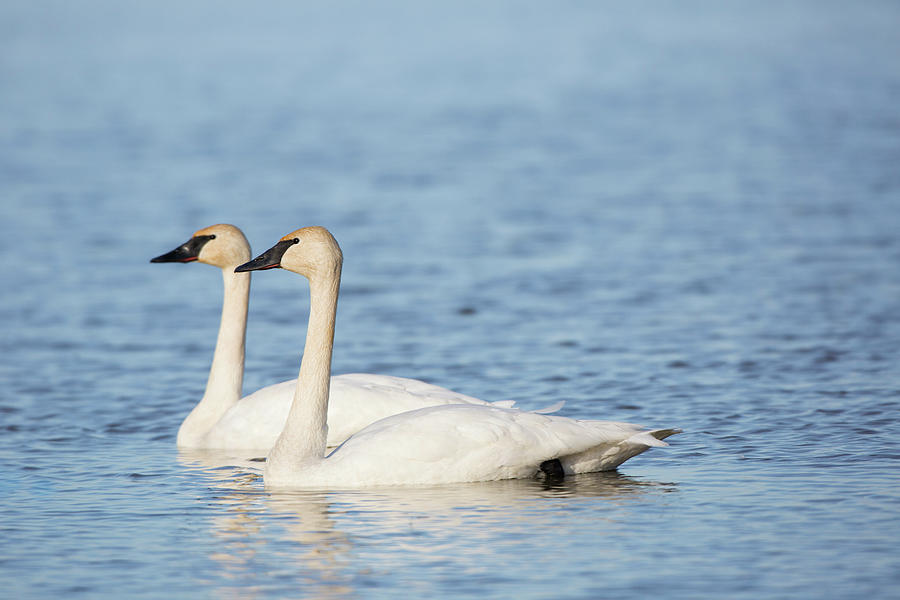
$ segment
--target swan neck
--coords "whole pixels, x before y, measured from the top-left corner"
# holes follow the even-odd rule
[[[310,277],[310,311],[306,338],[297,385],[292,405],[284,430],[269,455],[266,467],[267,471],[276,470],[306,461],[324,458],[327,438],[327,418],[334,333],[340,278],[339,266],[337,271],[326,276]]]
[[[248,315],[250,276],[245,273],[234,273],[232,269],[223,269],[224,295],[222,312],[219,331],[205,396],[216,396],[227,399],[230,405],[236,403],[241,396],[245,354],[246,327]]]
[[[244,366],[246,329],[250,286],[250,273],[233,273],[233,267],[223,269],[224,294],[220,325],[213,358],[204,395],[200,402],[187,417],[179,430],[178,445],[192,445],[212,428],[227,411],[231,407],[238,402],[241,396]]]

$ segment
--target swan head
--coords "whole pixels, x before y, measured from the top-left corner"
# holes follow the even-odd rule
[[[342,262],[342,253],[337,242],[328,230],[322,227],[314,226],[301,228],[286,235],[271,248],[253,260],[236,267],[235,272],[281,268],[295,272],[309,278],[319,275],[332,275],[340,273]]]
[[[251,255],[249,243],[240,229],[230,224],[217,224],[198,230],[187,242],[167,253],[154,258],[150,262],[175,262],[186,263],[195,261],[212,265],[224,269],[231,268],[247,261]]]

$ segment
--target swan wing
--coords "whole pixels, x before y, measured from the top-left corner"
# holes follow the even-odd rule
[[[386,375],[353,373],[332,377],[328,413],[328,446],[335,446],[372,423],[393,415],[432,406],[458,404],[488,406],[493,404],[445,388],[418,380]]]

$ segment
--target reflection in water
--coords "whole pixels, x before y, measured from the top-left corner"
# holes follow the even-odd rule
[[[529,536],[545,529],[572,527],[572,514],[581,510],[590,521],[614,520],[615,508],[677,490],[675,484],[645,481],[611,472],[579,475],[557,481],[517,480],[430,487],[398,487],[345,491],[265,491],[261,480],[261,462],[226,453],[182,451],[178,457],[183,466],[209,483],[211,494],[200,499],[221,508],[211,524],[211,533],[222,545],[209,557],[221,567],[203,583],[217,585],[222,598],[250,598],[280,590],[289,582],[303,582],[302,595],[319,598],[351,597],[378,576],[399,576],[403,569],[415,573],[417,566],[459,563],[459,556],[471,556],[469,568],[477,571],[480,555],[527,550]],[[570,537],[578,532],[561,530],[558,537]],[[470,576],[461,571],[456,577]]]
[[[196,449],[178,449],[178,461],[187,468],[201,472],[207,478],[219,479],[230,482],[232,477],[239,473],[250,472],[261,475],[264,462],[264,456],[256,456],[251,453],[239,451]]]

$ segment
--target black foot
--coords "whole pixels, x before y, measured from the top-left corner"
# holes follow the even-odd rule
[[[555,479],[564,477],[565,473],[563,468],[559,459],[551,459],[541,463],[539,469],[549,478],[553,478]]]

